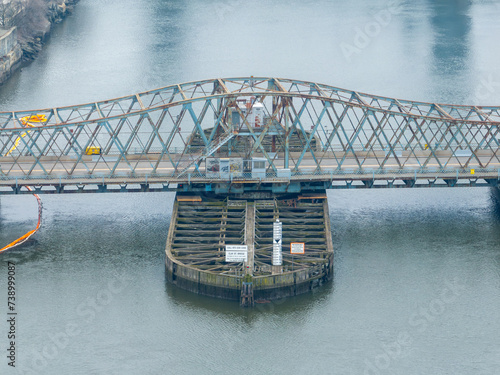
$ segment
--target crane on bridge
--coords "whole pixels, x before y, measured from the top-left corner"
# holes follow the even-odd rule
[[[0,249],[0,253],[14,248],[23,244],[30,240],[34,234],[38,232],[41,226],[42,218],[42,204],[41,199],[38,194],[32,194],[36,198],[38,206],[38,221],[35,229],[29,231],[22,236]],[[36,114],[34,115],[27,116],[20,118],[22,124],[27,127],[35,127],[37,122],[39,124],[46,122],[47,120],[44,114]],[[7,156],[15,150],[18,146],[21,139],[26,136],[29,132],[29,130],[21,134],[15,141],[13,147],[9,150],[5,156]],[[28,191],[32,192],[33,190],[30,186],[26,186]]]
[[[27,116],[20,118],[20,120],[23,126],[28,127],[33,127],[38,126],[34,124],[37,123],[43,123],[47,121],[47,120],[44,114],[36,114],[28,116]],[[14,144],[12,147],[5,155],[6,156],[10,155],[19,145],[20,142],[23,137],[27,136],[30,132],[30,130],[24,132],[19,136],[18,136],[14,142]]]

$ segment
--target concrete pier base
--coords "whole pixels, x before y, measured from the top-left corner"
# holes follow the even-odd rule
[[[300,195],[277,197],[273,200],[233,200],[227,197],[176,195],[166,247],[166,276],[168,282],[191,292],[209,296],[237,301],[243,306],[249,307],[262,300],[267,301],[289,297],[308,292],[333,278],[333,251],[326,194],[315,194],[314,196]],[[283,264],[279,266],[272,266],[273,236],[273,223],[278,216],[283,225]],[[246,245],[248,250],[246,262],[226,262],[225,253],[226,245]],[[291,254],[291,243],[304,243],[304,254]]]

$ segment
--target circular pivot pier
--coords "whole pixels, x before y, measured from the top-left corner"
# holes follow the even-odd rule
[[[212,195],[182,195],[178,193],[175,200],[166,248],[166,266],[167,280],[183,289],[205,295],[239,301],[245,306],[251,306],[255,301],[277,299],[304,293],[331,279],[333,275],[333,251],[326,193],[294,195],[255,200],[234,199]],[[227,256],[233,245],[247,252],[245,260],[233,260]],[[276,264],[277,252],[281,248],[281,265]],[[277,222],[281,223],[281,232],[274,229]]]

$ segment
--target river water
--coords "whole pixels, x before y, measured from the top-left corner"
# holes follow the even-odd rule
[[[172,193],[43,196],[45,222],[34,243],[0,256],[1,260],[15,260],[17,289],[16,370],[7,365],[7,266],[3,261],[0,271],[0,369],[2,374],[198,374],[202,373],[247,374],[499,374],[500,361],[500,209],[487,188],[409,189],[361,191],[332,191],[328,192],[335,251],[335,282],[310,294],[244,310],[235,303],[206,298],[181,291],[165,283],[164,250],[173,201]],[[46,48],[34,62],[14,75],[0,90],[0,110],[12,110],[62,106],[105,99],[185,81],[230,76],[274,76],[309,80],[375,94],[424,101],[500,105],[500,2],[484,0],[400,1],[318,1],[81,0],[72,15],[54,29]],[[6,244],[36,225],[36,203],[33,197],[2,197],[0,211],[0,244]]]

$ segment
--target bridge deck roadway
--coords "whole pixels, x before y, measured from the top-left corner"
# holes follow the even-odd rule
[[[96,177],[124,174],[132,174],[136,176],[156,174],[172,174],[175,170],[175,165],[165,157],[158,161],[158,156],[148,155],[140,158],[130,158],[126,161],[122,159],[118,162],[119,156],[109,156],[92,159],[85,158],[75,166],[76,159],[62,158],[58,161],[55,157],[43,157],[35,164],[32,158],[28,159],[20,158],[14,164],[11,158],[0,158],[0,168],[2,181],[41,178],[46,180],[57,179],[73,179],[78,176],[87,178],[91,174]],[[458,157],[453,157],[446,155],[439,156],[437,160],[432,159],[424,165],[422,158],[409,157],[389,158],[384,162],[385,155],[378,158],[373,157],[364,159],[357,154],[357,161],[352,154],[336,154],[336,159],[316,157],[323,171],[328,173],[332,171],[348,171],[354,169],[360,169],[358,162],[363,164],[361,174],[371,174],[375,170],[386,169],[397,170],[410,173],[415,170],[436,168],[450,170],[488,169],[492,171],[500,168],[500,164],[493,152],[482,152],[477,158],[468,156]],[[310,157],[303,159],[298,168],[299,171],[316,169],[316,162]],[[284,160],[280,158],[273,161],[276,168],[280,169],[284,167]],[[203,162],[199,169],[202,173],[205,169]],[[290,167],[293,171],[293,159],[290,159]],[[345,158],[340,168],[337,166]],[[189,171],[194,172],[194,166]],[[183,160],[188,161],[188,157]]]
[[[176,190],[175,186],[171,187],[167,184],[192,183],[215,183],[231,181],[235,183],[283,183],[315,181],[329,181],[333,188],[353,188],[352,183],[358,181],[362,187],[395,187],[394,183],[407,187],[436,186],[435,181],[441,179],[441,186],[470,186],[497,185],[500,178],[500,162],[495,162],[496,158],[493,152],[481,151],[476,159],[467,156],[450,158],[451,154],[447,155],[442,150],[438,159],[431,159],[425,166],[421,168],[422,158],[403,156],[399,158],[391,157],[384,162],[385,154],[379,158],[368,158],[364,160],[361,169],[352,154],[335,153],[338,161],[345,158],[340,169],[336,160],[331,158],[321,161],[321,171],[315,170],[316,163],[311,157],[303,159],[297,171],[293,171],[290,178],[279,178],[275,172],[268,172],[265,178],[253,176],[249,173],[227,177],[206,177],[204,163],[200,164],[199,172],[192,168],[181,176],[174,174],[175,166],[165,156],[158,162],[158,155],[147,155],[148,160],[131,157],[126,161],[117,162],[118,156],[93,157],[87,156],[75,166],[75,159],[59,160],[56,165],[56,157],[42,157],[33,169],[34,159],[19,159],[14,164],[10,158],[0,158],[0,194],[22,193],[19,187],[24,185],[44,187],[53,186],[58,187],[81,186],[75,191],[82,191],[82,186],[91,185],[95,187],[93,191],[97,191],[97,185],[121,185],[116,191],[145,191],[126,185],[162,184],[161,190]],[[284,168],[283,158],[279,154],[274,164],[277,169]],[[38,192],[63,192],[63,189],[46,191],[42,189]],[[415,181],[406,185],[401,181]],[[67,173],[74,167],[73,174]],[[404,168],[399,166],[404,160]],[[480,161],[486,168],[479,166]],[[365,183],[370,180],[376,183]],[[148,187],[146,191],[154,191]],[[290,165],[294,158],[292,154]],[[383,162],[383,168],[379,167]]]

